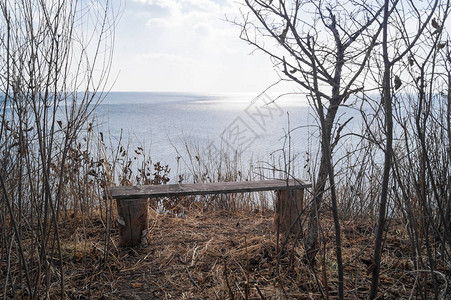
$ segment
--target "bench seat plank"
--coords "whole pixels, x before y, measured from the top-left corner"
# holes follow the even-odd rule
[[[187,184],[148,185],[136,186],[128,186],[110,187],[109,190],[112,199],[133,199],[159,197],[181,196],[192,195],[223,194],[232,193],[255,192],[259,191],[282,190],[301,189],[311,187],[311,183],[296,179],[291,179],[287,182],[286,180],[270,180],[252,181],[230,182],[207,183]]]

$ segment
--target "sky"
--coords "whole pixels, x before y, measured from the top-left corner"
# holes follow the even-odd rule
[[[261,53],[253,52],[254,48],[239,38],[240,28],[225,20],[226,16],[231,19],[239,14],[239,4],[232,0],[126,0],[124,10],[116,30],[115,49],[111,76],[116,79],[112,91],[154,91],[177,92],[216,93],[250,92],[259,93],[279,79],[269,58]]]
[[[115,49],[111,76],[115,81],[111,91],[150,91],[206,93],[249,93],[258,94],[280,79],[269,57],[239,38],[240,28],[225,19],[241,19],[239,0],[123,0],[123,12],[116,29]],[[290,93],[299,90],[293,85],[288,87]],[[451,18],[448,18],[445,28],[451,28]]]

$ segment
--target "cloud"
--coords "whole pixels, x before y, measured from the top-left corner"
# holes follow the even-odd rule
[[[117,38],[117,68],[122,71],[115,88],[119,90],[200,91],[241,91],[245,90],[260,91],[273,82],[275,76],[269,59],[255,54],[251,56],[247,55],[254,49],[238,38],[241,29],[224,20],[226,15],[232,19],[235,15],[239,15],[239,5],[231,0],[132,0],[127,6],[122,27],[117,31],[121,33]]]
[[[171,26],[171,22],[168,19],[164,18],[151,18],[146,22],[146,26],[150,28],[161,27],[169,27]]]
[[[204,36],[209,34],[211,26],[210,27],[207,23],[202,22],[195,24],[193,27],[194,31],[200,35],[204,35]]]
[[[149,19],[146,24],[150,29],[154,26],[171,28],[178,27],[183,27],[186,29],[195,26],[199,27],[198,23],[211,23],[217,21],[222,18],[224,18],[224,13],[231,12],[231,6],[226,2],[222,5],[209,0],[133,0],[136,1],[142,1],[148,5],[150,10],[161,9],[165,9],[168,13],[163,16],[154,16]]]
[[[193,59],[185,56],[178,55],[166,53],[162,53],[155,52],[151,53],[141,54],[136,56],[136,60],[141,61],[146,60],[144,61],[149,61],[156,60],[160,62],[182,63],[185,64],[193,63],[194,61]]]
[[[178,54],[189,55],[193,56],[197,58],[211,56],[212,54],[236,52],[240,47],[235,46],[238,44],[245,45],[238,39],[239,29],[225,21],[225,14],[235,14],[237,9],[225,1],[221,5],[209,0],[175,0],[167,1],[147,0],[145,3],[148,10],[152,11],[163,6],[167,8],[165,16],[157,15],[151,15],[146,22],[146,29],[154,40],[158,41],[158,47],[166,47]]]
[[[211,13],[211,12],[220,10],[221,6],[218,4],[212,1],[206,0],[185,0],[187,1],[183,1],[183,6],[189,9],[193,9]]]

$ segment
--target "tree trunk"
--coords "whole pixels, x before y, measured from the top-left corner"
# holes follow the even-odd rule
[[[320,166],[313,192],[313,206],[309,212],[309,218],[307,230],[307,235],[304,244],[305,251],[304,260],[307,260],[313,266],[318,249],[317,244],[318,236],[320,208],[323,200],[323,194],[325,189],[325,185],[328,178],[327,161],[324,153],[324,149],[321,148],[322,154],[321,152]],[[326,121],[327,126],[326,131],[326,136],[330,145],[333,121],[338,110],[338,100],[336,105],[332,103],[327,110]]]
[[[391,64],[389,60],[388,47],[388,36],[389,0],[385,0],[383,27],[383,38],[382,45],[384,64],[383,82],[382,91],[382,103],[384,107],[385,119],[385,123],[386,141],[384,157],[384,168],[382,182],[380,201],[378,220],[378,223],[375,236],[375,245],[373,257],[375,264],[372,274],[372,280],[370,292],[368,299],[375,299],[377,295],[380,271],[381,256],[383,241],[383,234],[385,230],[386,216],[386,209],[389,190],[389,185],[391,164],[393,153],[392,145],[393,141],[393,126],[391,88],[390,76]]]

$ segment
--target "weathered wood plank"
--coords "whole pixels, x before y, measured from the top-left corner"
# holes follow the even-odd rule
[[[185,184],[150,185],[134,186],[128,186],[110,187],[109,192],[112,199],[133,199],[159,197],[181,196],[192,195],[223,194],[232,193],[255,192],[259,191],[282,190],[301,189],[311,187],[311,183],[296,179],[292,179],[288,181],[284,180],[271,180],[253,181],[231,182],[209,183]]]
[[[301,231],[301,221],[297,216],[302,213],[303,209],[303,203],[304,189],[299,189],[297,190],[279,190],[276,192],[277,198],[275,216],[274,222],[275,230],[277,230],[277,226],[280,226],[280,231],[286,235],[291,234],[289,233],[297,234]]]
[[[118,216],[117,218],[119,229],[119,246],[124,247],[131,247],[136,246],[146,241],[142,240],[147,238],[148,218],[148,204],[147,198],[142,199],[116,199]]]

